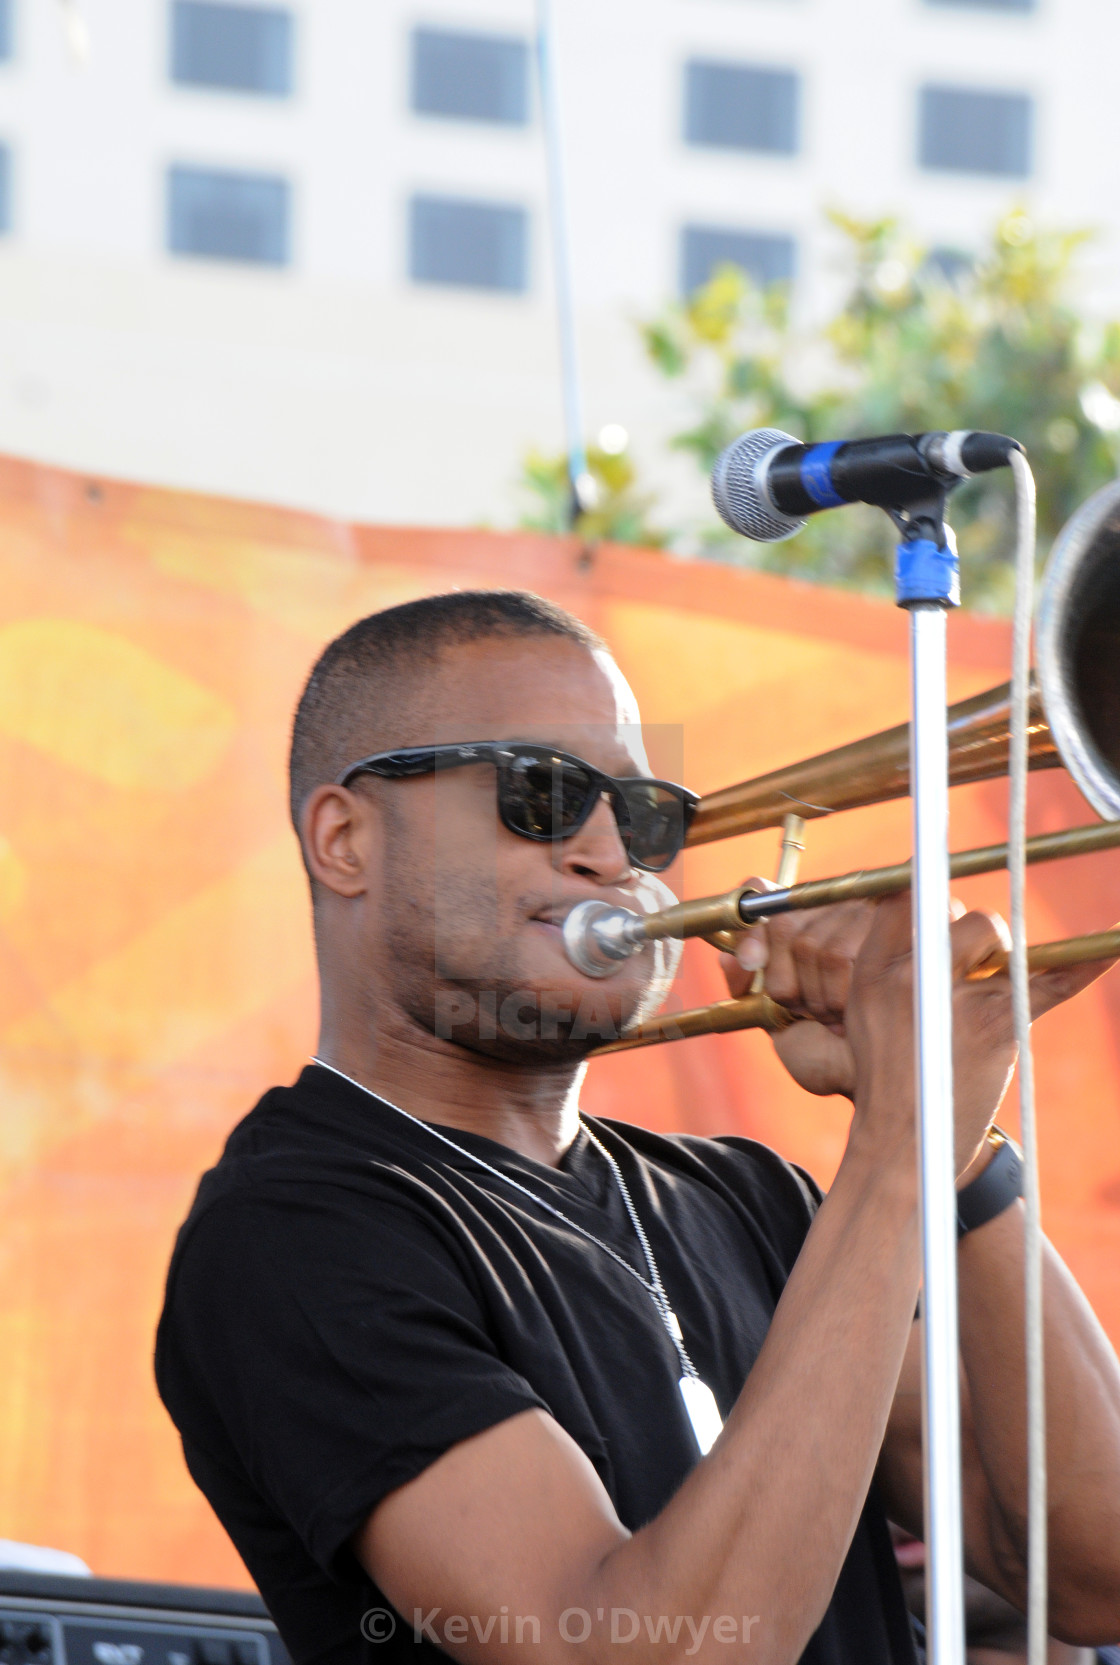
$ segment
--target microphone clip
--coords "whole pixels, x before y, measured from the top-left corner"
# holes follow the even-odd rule
[[[895,575],[897,604],[902,607],[921,605],[960,606],[959,564],[955,535],[944,519],[946,498],[954,482],[932,492],[928,498],[901,510],[889,509],[885,511],[901,534],[896,553]]]

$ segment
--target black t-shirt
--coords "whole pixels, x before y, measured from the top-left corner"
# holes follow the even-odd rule
[[[362,1636],[362,1614],[389,1605],[355,1559],[348,1542],[380,1500],[464,1439],[531,1407],[545,1408],[588,1455],[626,1528],[638,1529],[664,1507],[699,1457],[679,1391],[680,1359],[649,1296],[610,1256],[522,1194],[367,1093],[320,1067],[308,1067],[293,1088],[271,1090],[231,1135],[219,1164],[205,1175],[174,1252],[155,1354],[159,1390],[182,1436],[187,1465],[240,1552],[298,1665],[434,1665],[447,1657],[400,1616],[392,1640],[374,1646]],[[626,1124],[587,1119],[620,1166],[696,1366],[726,1418],[755,1359],[820,1198],[810,1180],[764,1147],[740,1138],[663,1137]],[[803,1656],[806,1665],[912,1665],[912,1643],[883,1511],[871,1492],[823,1623]],[[638,1243],[607,1164],[582,1130],[557,1169],[538,1164],[487,1138],[447,1129],[459,1145],[516,1178],[645,1271]]]

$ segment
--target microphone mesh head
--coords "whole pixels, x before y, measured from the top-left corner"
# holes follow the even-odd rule
[[[712,471],[711,484],[713,502],[721,518],[736,532],[752,540],[765,542],[778,541],[791,537],[806,524],[805,520],[788,517],[772,505],[757,478],[759,465],[770,453],[787,445],[799,444],[795,437],[772,427],[747,432],[734,441],[719,456]]]

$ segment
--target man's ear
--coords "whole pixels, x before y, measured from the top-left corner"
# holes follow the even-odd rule
[[[337,785],[328,784],[316,787],[306,800],[300,818],[301,840],[307,867],[313,880],[327,889],[343,897],[356,897],[368,891],[370,880],[370,862],[374,852],[376,807],[369,799]]]

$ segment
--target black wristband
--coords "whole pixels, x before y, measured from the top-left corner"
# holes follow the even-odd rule
[[[1005,1135],[1000,1134],[1000,1142],[983,1172],[957,1193],[957,1229],[958,1239],[1004,1212],[1022,1193],[1022,1156],[1015,1143]]]

